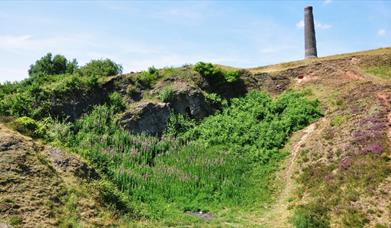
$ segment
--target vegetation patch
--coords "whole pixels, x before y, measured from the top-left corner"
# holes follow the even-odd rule
[[[115,199],[105,194],[113,188],[103,188],[102,195],[106,203],[116,205],[119,211],[135,213],[152,220],[163,220],[169,223],[195,220],[187,211],[214,213],[224,208],[251,207],[256,203],[265,204],[271,201],[273,173],[278,167],[279,161],[286,155],[280,151],[291,133],[304,127],[320,116],[318,101],[308,101],[302,93],[288,92],[273,100],[270,96],[259,92],[252,92],[248,96],[232,100],[230,105],[224,108],[221,113],[208,117],[196,125],[194,121],[182,116],[172,115],[167,133],[160,139],[154,137],[131,134],[118,127],[115,107],[104,105],[95,107],[93,111],[79,120],[71,127],[73,134],[62,143],[81,155],[101,172],[120,193],[111,194]]]
[[[232,83],[239,79],[240,75],[238,71],[234,70],[229,70],[223,69],[214,65],[211,63],[198,62],[198,63],[194,65],[193,69],[199,73],[205,78],[215,84],[222,83]]]

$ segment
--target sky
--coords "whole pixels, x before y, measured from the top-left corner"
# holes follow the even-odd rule
[[[21,80],[27,77],[29,66],[47,53],[61,54],[70,59],[76,58],[81,66],[91,60],[108,58],[122,65],[125,72],[145,70],[150,66],[160,67],[171,66],[179,66],[203,61],[239,67],[253,67],[302,59],[304,54],[303,18],[305,5],[313,5],[315,18],[318,53],[321,56],[391,46],[391,1],[349,1],[345,0],[291,1],[231,1],[227,0],[213,1],[161,1],[0,1],[0,82]]]

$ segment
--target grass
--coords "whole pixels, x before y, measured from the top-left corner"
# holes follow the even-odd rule
[[[372,66],[365,69],[366,72],[370,74],[374,75],[383,79],[390,80],[391,80],[391,66],[387,65],[381,65],[379,66]]]
[[[371,50],[363,51],[348,53],[334,55],[316,58],[298,60],[284,63],[276,64],[265,66],[259,67],[249,68],[250,71],[254,73],[268,73],[282,71],[289,69],[296,68],[303,66],[306,66],[314,63],[321,62],[325,60],[336,60],[345,58],[349,58],[367,56],[373,56],[385,54],[390,54],[391,52],[391,48],[378,48],[380,49],[375,49]]]

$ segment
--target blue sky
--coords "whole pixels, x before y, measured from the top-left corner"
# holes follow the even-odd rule
[[[391,42],[391,1],[346,1],[330,0],[308,1],[218,1],[18,1],[0,1],[0,82],[26,79],[29,66],[48,52],[65,55],[69,59],[76,58],[81,66],[92,59],[109,58],[122,65],[125,72],[143,70],[152,65],[157,67],[170,66],[178,66],[199,61],[204,61],[240,67],[252,67],[300,59],[303,57],[303,8],[307,5],[313,5],[317,31],[318,52],[319,56],[390,46]]]

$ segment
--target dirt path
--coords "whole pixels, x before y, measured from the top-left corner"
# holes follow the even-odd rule
[[[274,205],[270,209],[263,217],[261,220],[261,224],[266,227],[275,228],[290,227],[292,226],[288,223],[288,219],[290,214],[288,208],[288,201],[291,196],[294,189],[294,183],[293,176],[295,169],[295,162],[298,156],[301,147],[306,141],[309,136],[315,129],[317,123],[313,123],[302,131],[302,135],[299,140],[293,145],[290,157],[288,161],[285,169],[282,175],[282,183],[284,184],[283,188]]]

